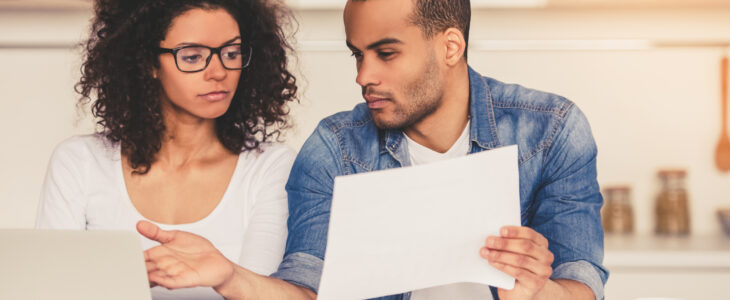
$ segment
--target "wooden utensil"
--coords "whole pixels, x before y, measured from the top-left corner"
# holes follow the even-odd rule
[[[728,79],[728,58],[726,54],[722,59],[721,68],[721,77],[722,97],[721,101],[722,117],[722,123],[721,136],[716,149],[715,158],[715,162],[718,169],[723,172],[727,172],[730,171],[730,137],[728,136],[727,123]]]

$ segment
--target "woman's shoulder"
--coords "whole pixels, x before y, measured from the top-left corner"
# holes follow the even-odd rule
[[[54,149],[51,160],[53,161],[62,160],[82,161],[91,159],[96,160],[114,160],[119,158],[119,151],[118,144],[110,141],[101,134],[88,134],[86,135],[78,135],[67,138],[58,144]]]
[[[257,149],[245,150],[240,155],[247,160],[265,160],[286,158],[290,157],[292,158],[296,156],[296,152],[289,146],[285,144],[276,142],[269,142],[265,143],[261,143]]]
[[[247,150],[241,153],[239,160],[239,165],[245,165],[252,166],[256,169],[263,171],[274,169],[286,169],[287,173],[290,170],[296,156],[296,152],[290,147],[282,143],[269,143],[261,143],[257,149]]]

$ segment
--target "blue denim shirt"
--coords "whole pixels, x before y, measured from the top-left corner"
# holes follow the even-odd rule
[[[521,218],[522,226],[529,226],[549,239],[549,249],[554,255],[552,279],[570,279],[584,283],[592,289],[597,299],[603,299],[603,288],[609,273],[602,265],[603,253],[603,233],[599,211],[603,201],[596,178],[596,146],[586,118],[574,104],[563,97],[497,81],[480,75],[469,67],[470,93],[470,128],[471,154],[508,145],[518,145]],[[317,291],[321,275],[326,244],[334,178],[338,176],[411,165],[402,131],[377,129],[365,103],[358,105],[351,111],[341,112],[322,120],[303,146],[293,166],[287,186],[290,214],[288,225],[289,232],[284,259],[274,277]],[[410,299],[410,293],[379,298],[384,299]],[[492,288],[495,299],[497,290]]]

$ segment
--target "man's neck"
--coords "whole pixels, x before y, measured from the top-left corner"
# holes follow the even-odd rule
[[[441,105],[434,112],[415,124],[405,129],[404,132],[410,138],[417,143],[440,153],[444,153],[450,149],[457,140],[463,131],[469,119],[469,105],[470,93],[468,69],[465,63],[462,67],[458,67],[451,71],[444,82],[443,97]]]

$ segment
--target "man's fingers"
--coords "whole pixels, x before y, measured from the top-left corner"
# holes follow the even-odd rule
[[[158,268],[167,272],[170,266],[180,263],[180,260],[169,255],[165,255],[158,258],[154,261]]]
[[[163,244],[171,242],[174,238],[175,234],[173,231],[166,231],[161,229],[156,225],[145,220],[141,220],[136,225],[138,232],[147,238],[158,242]]]
[[[185,264],[179,261],[176,261],[176,262],[170,265],[166,266],[165,271],[169,276],[174,277],[178,276],[182,274],[187,270],[189,269]]]
[[[145,261],[151,261],[149,262],[159,263],[160,258],[171,256],[169,257],[173,257],[177,254],[168,248],[163,246],[156,246],[154,247],[149,249],[143,252],[143,254]]]
[[[554,258],[553,254],[544,246],[537,244],[531,240],[525,239],[499,238],[500,237],[488,237],[486,243],[486,248],[491,252],[492,250],[505,251],[529,256],[540,262],[545,263],[549,265],[553,263]]]
[[[520,268],[525,269],[539,276],[548,277],[552,274],[552,269],[549,264],[542,263],[531,257],[504,251],[493,250],[482,256],[490,262],[494,262],[512,266],[516,268]]]
[[[532,229],[528,227],[520,226],[503,226],[500,231],[500,236],[505,238],[528,239],[541,246],[548,247],[548,240],[544,236]]]
[[[146,269],[148,273],[158,270],[158,268],[155,262],[151,261],[145,261],[145,263]]]
[[[170,289],[177,289],[182,288],[193,287],[193,285],[188,284],[184,279],[179,276],[172,276],[165,272],[159,270],[148,274],[148,279],[152,282],[163,287]]]
[[[490,262],[490,265],[503,272],[515,278],[518,284],[523,286],[530,290],[535,292],[541,288],[548,279],[547,277],[539,276],[525,269],[519,268],[509,265],[497,262]]]
[[[168,276],[165,272],[158,270],[147,274],[149,275],[148,276],[148,280],[152,283],[170,289],[176,288],[174,286],[175,281]]]

